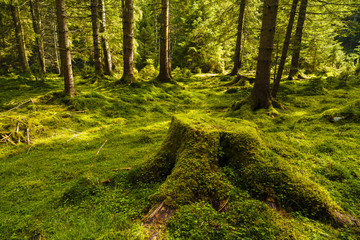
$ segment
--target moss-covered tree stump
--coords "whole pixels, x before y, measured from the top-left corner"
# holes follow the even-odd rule
[[[323,187],[300,174],[282,159],[274,154],[264,147],[257,131],[250,122],[234,123],[225,121],[213,120],[204,116],[176,116],[172,118],[167,136],[158,152],[142,165],[133,168],[129,173],[129,177],[132,182],[163,182],[152,198],[172,208],[177,208],[183,205],[199,201],[205,201],[211,203],[215,208],[219,209],[224,201],[228,200],[232,189],[236,187],[246,188],[255,196],[264,200],[269,198],[273,199],[284,208],[289,211],[301,211],[309,216],[342,225],[358,224],[357,220],[348,215],[344,214],[342,209],[332,200],[329,194]]]

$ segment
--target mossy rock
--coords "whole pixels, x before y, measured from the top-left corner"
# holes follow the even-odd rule
[[[256,197],[262,200],[270,197],[288,211],[299,211],[311,217],[329,222],[350,225],[355,222],[349,216],[344,214],[342,209],[332,200],[329,194],[323,187],[304,176],[294,169],[285,161],[264,147],[256,128],[247,124],[235,123],[222,120],[214,120],[208,117],[199,115],[191,116],[178,115],[173,117],[170,126],[167,136],[158,152],[142,165],[133,168],[129,173],[130,182],[163,182],[155,194],[150,197],[172,208],[178,208],[189,203],[203,201],[211,203],[214,208],[220,208],[223,202],[228,199],[234,186],[248,189]],[[225,174],[224,168],[229,169],[234,174]]]

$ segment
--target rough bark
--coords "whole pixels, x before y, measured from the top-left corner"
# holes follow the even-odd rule
[[[75,92],[74,82],[72,68],[70,48],[70,45],[68,37],[68,30],[66,13],[65,0],[56,0],[57,17],[57,21],[59,36],[59,41],[60,53],[62,72],[64,79],[65,90],[65,94],[71,98],[74,96]]]
[[[237,35],[235,52],[234,59],[234,66],[230,74],[231,75],[236,75],[241,67],[241,51],[242,45],[241,47],[243,31],[244,20],[244,16],[246,4],[246,0],[241,0],[240,5],[239,15],[238,22]]]
[[[95,74],[99,76],[103,74],[102,62],[101,55],[100,36],[99,22],[98,17],[98,7],[97,0],[91,0],[91,16],[92,24],[93,40],[94,54],[95,70]]]
[[[288,50],[290,42],[294,21],[296,13],[296,9],[298,4],[298,0],[293,0],[288,24],[287,28],[284,42],[280,61],[277,73],[273,86],[272,91],[272,97],[275,98],[277,94],[279,87],[280,82],[284,68]]]
[[[151,198],[171,208],[178,208],[186,204],[190,204],[197,201],[205,201],[211,203],[214,208],[218,210],[223,206],[223,201],[229,198],[229,193],[234,186],[245,187],[252,193],[263,200],[269,197],[289,211],[300,211],[312,217],[342,225],[357,225],[358,221],[345,213],[331,198],[330,194],[321,186],[299,173],[288,164],[285,160],[277,158],[269,159],[264,159],[261,154],[261,140],[256,129],[245,124],[237,124],[196,115],[191,117],[179,115],[173,118],[167,135],[162,145],[157,153],[142,165],[132,168],[129,173],[129,180],[136,183],[151,182],[163,182],[157,191]],[[221,170],[226,166],[232,170],[233,177],[228,178]]]
[[[123,75],[121,79],[121,82],[126,84],[130,84],[131,83],[135,80],[133,62],[134,48],[133,50],[134,40],[134,17],[133,0],[122,0],[123,16],[123,62],[124,66]]]
[[[159,74],[157,78],[159,82],[167,82],[171,80],[171,71],[170,67],[169,48],[169,0],[162,0],[161,2],[162,6],[161,8],[160,39],[160,67]]]
[[[106,32],[106,19],[105,4],[104,0],[99,0],[99,7],[100,23],[100,27],[101,43],[103,51],[104,72],[105,74],[106,75],[111,75],[112,73],[112,61],[111,54],[108,41],[104,35]]]
[[[44,49],[44,32],[42,27],[42,23],[41,14],[40,12],[38,0],[30,0],[30,6],[32,18],[33,26],[34,31],[36,35],[35,40],[36,38],[36,48],[38,55],[38,60],[40,65],[40,69],[41,73],[45,73],[46,71],[46,63]]]
[[[278,0],[265,0],[263,10],[262,27],[261,31],[259,51],[255,83],[254,87],[252,91],[251,97],[253,101],[253,109],[263,108],[267,108],[271,105],[270,84],[270,78],[271,62],[273,46],[274,37],[276,26],[276,21],[278,6]]]
[[[18,6],[16,1],[12,0],[10,5],[12,17],[15,29],[15,32],[18,49],[18,53],[19,61],[21,66],[22,72],[26,73],[30,72],[30,70],[28,60],[26,53],[26,49],[24,35],[23,29],[19,14],[19,6]]]
[[[301,46],[304,24],[306,16],[307,2],[307,0],[301,0],[298,19],[297,24],[294,41],[293,44],[293,51],[289,76],[288,79],[293,79],[296,74],[297,76],[297,74],[299,70],[299,62],[301,47]]]

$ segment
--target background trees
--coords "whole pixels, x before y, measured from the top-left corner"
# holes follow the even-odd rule
[[[121,12],[128,13],[132,11],[125,11],[128,1],[124,1],[124,5],[108,0],[89,1],[75,0],[67,0],[69,43],[72,54],[71,62],[73,66],[75,75],[88,75],[95,72],[101,75],[103,67],[105,74],[110,75],[114,69],[115,77],[130,75],[135,78],[139,71],[141,78],[152,79],[160,72],[160,56],[167,56],[172,69],[189,69],[192,73],[209,72],[219,73],[238,72],[241,58],[241,72],[254,73],[257,66],[263,2],[259,0],[238,1],[232,0],[201,0],[172,1],[169,11],[169,42],[166,46],[168,55],[160,54],[160,41],[165,38],[160,37],[161,23],[161,1],[138,0],[132,4],[133,12],[133,34],[127,30],[131,21],[123,20]],[[301,10],[295,12],[294,19],[298,26],[294,29],[289,29],[289,17],[293,3],[289,0],[280,0],[274,44],[273,61],[270,67],[271,76],[278,72],[278,79],[283,75],[297,76],[295,69],[302,75],[324,72],[335,71],[346,66],[354,67],[357,57],[357,48],[359,40],[359,7],[355,0],[347,0],[340,3],[336,0],[326,1],[315,1],[307,6],[305,15],[306,0],[303,0]],[[58,72],[60,63],[58,40],[59,36],[55,18],[55,4],[47,0],[32,0],[18,4],[13,1],[1,1],[0,18],[1,37],[0,44],[1,72],[6,73],[15,69],[24,72]],[[282,55],[280,66],[278,67],[278,57]],[[132,74],[131,63],[132,61],[135,68]],[[123,25],[128,32],[123,35]],[[91,11],[92,21],[88,18]],[[288,47],[290,52],[284,55]],[[132,47],[133,53],[128,52]]]

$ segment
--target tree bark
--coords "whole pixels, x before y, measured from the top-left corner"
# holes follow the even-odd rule
[[[240,5],[239,15],[238,22],[237,36],[235,52],[234,59],[234,66],[232,72],[231,71],[230,75],[237,75],[238,72],[241,67],[241,47],[243,30],[244,20],[244,16],[246,4],[246,0],[241,0]]]
[[[40,69],[41,73],[45,73],[46,71],[46,61],[44,51],[44,34],[42,26],[41,16],[39,6],[38,0],[30,0],[30,6],[34,31],[36,35],[35,40],[36,38],[36,49],[38,53],[38,60],[40,65]]]
[[[298,4],[298,0],[293,0],[290,14],[289,21],[287,28],[284,42],[282,52],[277,74],[273,85],[272,92],[272,97],[275,98],[277,94],[282,75],[284,68],[288,50],[290,42],[292,30],[293,28],[294,20],[296,13],[296,9]]]
[[[123,62],[124,66],[123,75],[121,79],[122,84],[123,83],[128,84],[132,83],[135,79],[133,65],[133,56],[134,52],[133,48],[134,44],[133,42],[134,34],[134,21],[133,4],[133,0],[122,0],[123,16]]]
[[[70,49],[70,45],[68,37],[68,30],[65,4],[65,0],[56,0],[57,16],[57,20],[59,35],[59,40],[60,54],[62,71],[64,79],[65,90],[65,94],[72,98],[75,93],[74,82],[72,70],[71,56]]]
[[[103,74],[102,63],[101,56],[101,52],[100,39],[99,34],[100,36],[99,28],[98,13],[98,9],[97,0],[91,0],[91,18],[92,22],[93,38],[94,54],[95,70],[95,74],[99,76]]]
[[[299,12],[299,16],[298,18],[296,30],[295,37],[293,44],[293,52],[290,71],[288,79],[293,79],[296,74],[298,73],[299,67],[299,62],[301,46],[304,24],[306,16],[307,2],[307,0],[301,0]]]
[[[105,75],[111,75],[112,73],[112,61],[111,54],[108,41],[104,35],[104,34],[106,31],[106,19],[105,8],[105,4],[104,0],[99,0],[99,4],[100,24],[101,43],[103,51],[104,71]]]
[[[167,82],[171,80],[170,60],[169,55],[169,0],[162,0],[161,2],[162,6],[161,10],[160,37],[160,69],[158,77],[158,81],[161,82]]]
[[[26,73],[30,73],[30,69],[27,56],[26,53],[26,49],[24,35],[23,29],[20,18],[19,13],[19,8],[16,1],[12,0],[11,5],[10,4],[12,17],[15,28],[15,32],[18,49],[18,53],[19,61],[21,65],[22,72]]]
[[[253,109],[263,108],[267,108],[271,105],[270,84],[270,78],[271,62],[273,46],[274,37],[276,26],[276,21],[278,6],[278,0],[265,0],[264,4],[261,33],[260,40],[259,52],[257,66],[256,77],[254,87],[252,91],[251,97],[253,101]]]

